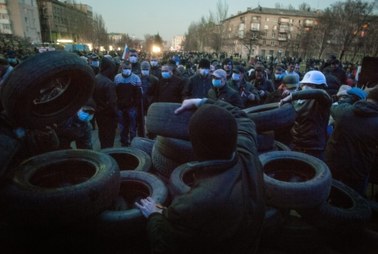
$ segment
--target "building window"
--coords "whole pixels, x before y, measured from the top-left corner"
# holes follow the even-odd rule
[[[271,41],[271,46],[275,46],[275,41]]]
[[[266,21],[269,21],[269,17],[266,17]]]
[[[267,30],[269,29],[269,26],[268,25],[264,25],[264,29]]]
[[[260,29],[260,23],[251,23],[251,30],[255,31],[259,31]]]
[[[273,30],[277,30],[277,25],[274,25],[273,28]]]

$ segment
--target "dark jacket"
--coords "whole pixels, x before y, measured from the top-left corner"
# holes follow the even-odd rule
[[[250,83],[259,91],[260,99],[260,104],[263,104],[266,98],[275,90],[274,87],[273,83],[269,80],[264,78],[261,80],[256,80],[256,79],[252,82]],[[264,93],[261,93],[261,91],[264,91]]]
[[[209,90],[212,86],[212,79],[209,75],[205,77],[199,74],[195,74],[188,79],[185,85],[183,92],[183,97],[184,99],[195,98],[205,98],[208,96],[208,92]]]
[[[252,84],[243,79],[239,81],[231,80],[227,81],[227,85],[238,92],[242,100],[243,106],[245,108],[251,107],[259,104],[260,98],[258,91]],[[247,97],[251,94],[255,95],[254,96],[254,100]]]
[[[327,129],[332,101],[331,97],[329,96],[327,92],[321,89],[312,89],[310,90],[305,90],[294,92],[292,94],[292,101],[296,100],[293,104],[297,113],[297,117],[291,130],[294,148],[299,149],[317,150],[322,151],[324,150],[326,144],[327,134]]]
[[[156,87],[159,81],[159,79],[155,76],[151,74],[147,76],[143,76],[141,75],[142,88],[143,96],[144,110],[147,110],[152,101],[153,97],[153,95],[151,87]]]
[[[113,75],[116,67],[114,63],[110,63],[106,64],[102,64],[101,68],[100,73],[96,75],[95,80],[95,89],[93,95],[93,99],[96,104],[96,115],[102,115],[110,117],[117,117],[117,103],[116,86],[114,82],[112,81],[114,77]]]
[[[60,149],[70,149],[71,147],[70,142],[75,141],[76,143],[76,148],[81,149],[92,149],[92,139],[91,135],[92,131],[92,128],[88,122],[84,122],[78,119],[76,113],[75,115],[66,120],[65,122],[59,125],[56,132],[59,139],[60,145]]]
[[[152,102],[166,102],[181,103],[182,101],[182,93],[184,86],[184,81],[180,78],[175,75],[174,74],[171,78],[167,79],[165,79],[161,77],[159,78],[159,82],[156,84],[151,84]]]
[[[225,101],[231,104],[240,108],[244,107],[242,100],[238,92],[233,89],[226,84],[223,87],[219,88],[212,87],[208,92],[208,98],[215,100],[220,100]]]
[[[155,248],[153,253],[252,253],[256,250],[265,212],[264,201],[262,170],[258,157],[257,150],[255,124],[243,113],[236,107],[223,102],[209,100],[205,103],[213,103],[229,110],[237,120],[238,128],[237,155],[229,161],[219,164],[215,160],[189,164],[192,166],[198,168],[195,181],[189,192],[175,198],[163,214],[155,213],[148,218],[148,228],[149,236]]]
[[[335,122],[335,129],[329,140],[326,148],[325,157],[326,161],[330,168],[333,174],[337,175],[344,174],[350,179],[354,179],[356,181],[360,181],[367,177],[372,169],[373,163],[375,158],[378,154],[378,104],[366,101],[358,101],[352,105],[345,103],[333,106],[331,109],[331,114]]]

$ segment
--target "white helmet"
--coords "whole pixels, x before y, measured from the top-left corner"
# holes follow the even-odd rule
[[[323,73],[319,71],[314,70],[306,73],[303,78],[299,83],[302,84],[309,84],[322,85],[327,86],[326,78],[324,74]]]

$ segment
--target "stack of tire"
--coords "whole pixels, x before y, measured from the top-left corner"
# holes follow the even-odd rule
[[[326,164],[315,157],[302,153],[291,151],[275,151],[261,154],[259,157],[263,167],[267,209],[263,233],[263,244],[291,252],[302,253],[306,251],[319,251],[331,242],[344,241],[348,237],[354,237],[362,234],[371,216],[371,210],[368,202],[355,191],[339,181],[332,179],[330,171]]]
[[[275,139],[275,130],[283,129],[292,126],[295,120],[296,114],[292,104],[285,104],[279,107],[278,103],[271,103],[250,107],[242,110],[247,113],[248,117],[252,119],[256,125],[257,137],[258,151],[260,154],[265,152],[272,151],[287,151],[291,149],[284,144],[276,140]]]
[[[0,208],[0,229],[2,249],[25,253],[33,253],[37,251],[45,251],[51,247],[62,246],[58,251],[75,253],[83,249],[97,251],[105,235],[115,241],[116,235],[125,242],[124,236],[144,236],[145,219],[139,210],[133,204],[140,199],[151,196],[160,203],[164,203],[167,197],[167,188],[159,178],[149,173],[151,166],[151,157],[138,148],[111,148],[98,151],[76,149],[47,152],[28,158],[15,166],[13,157],[20,152],[23,144],[22,135],[17,136],[11,135],[21,127],[29,132],[59,123],[76,113],[89,99],[94,89],[94,74],[90,66],[76,55],[62,51],[55,51],[36,55],[20,64],[3,84],[1,91],[1,103],[7,119],[1,122],[1,136],[2,152],[0,158]],[[83,244],[85,237],[94,236],[89,240],[92,244]],[[104,246],[107,252],[110,246]],[[99,237],[100,241],[93,241]]]

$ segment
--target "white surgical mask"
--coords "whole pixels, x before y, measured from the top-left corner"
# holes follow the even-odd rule
[[[199,71],[200,75],[205,76],[207,76],[209,73],[209,69],[201,69],[203,68],[199,69]]]
[[[148,76],[149,74],[149,70],[141,70],[141,74],[144,76]]]
[[[139,59],[135,56],[130,56],[129,60],[130,60],[131,63],[136,63],[138,60]]]
[[[123,75],[126,76],[130,76],[131,74],[131,69],[123,69],[122,72]]]

